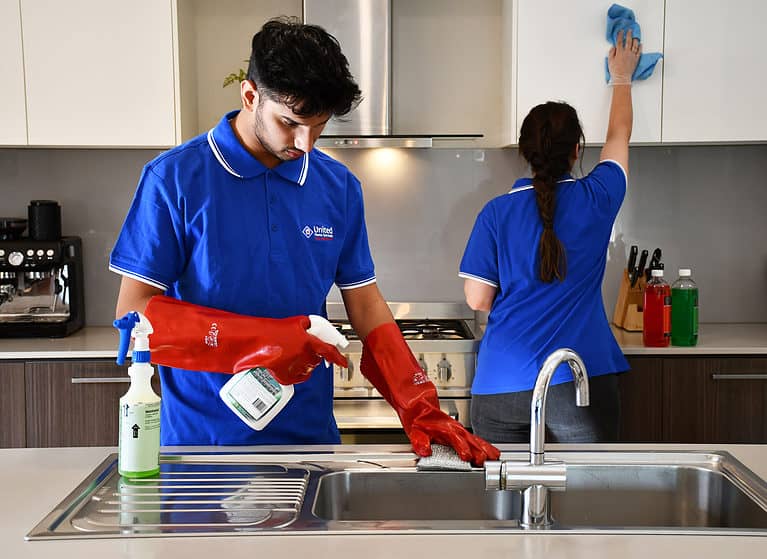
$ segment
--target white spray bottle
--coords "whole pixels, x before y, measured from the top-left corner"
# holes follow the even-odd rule
[[[234,375],[221,387],[219,394],[224,403],[243,421],[254,430],[263,430],[269,423],[285,406],[295,393],[293,385],[280,385],[266,368],[258,367],[241,371]],[[323,341],[342,349],[348,346],[349,342],[329,321],[319,315],[309,315],[311,324],[307,332],[319,338]]]
[[[149,342],[148,337],[153,331],[151,323],[145,316],[137,312],[130,312],[121,318],[114,321],[114,326],[120,330],[120,344],[117,357],[117,365],[124,363],[131,337],[135,340],[131,359],[132,363],[128,370],[131,382],[128,392],[119,400],[119,437],[118,472],[124,477],[147,477],[155,475],[159,472],[160,426],[160,406],[161,398],[152,390],[151,381],[154,370],[150,362]]]

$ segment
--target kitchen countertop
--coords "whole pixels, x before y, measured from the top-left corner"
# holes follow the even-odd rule
[[[228,559],[252,559],[256,557],[300,557],[346,559],[404,557],[433,557],[466,559],[470,557],[566,557],[576,559],[625,558],[678,559],[683,556],[700,559],[739,556],[763,557],[767,552],[767,538],[755,536],[630,535],[595,535],[514,531],[507,534],[363,535],[328,535],[176,537],[38,541],[28,542],[22,538],[109,454],[116,450],[105,446],[88,448],[10,449],[0,450],[0,485],[3,489],[3,498],[0,504],[0,543],[3,548],[3,556],[15,559],[78,559],[89,556],[116,558],[166,558],[222,557]],[[728,451],[759,475],[767,478],[767,445],[729,445],[715,448]],[[552,445],[547,446],[550,450],[652,450],[713,450],[700,445]],[[182,449],[186,451],[223,450],[199,447]],[[504,450],[522,450],[523,445],[507,445]],[[311,451],[330,450],[334,447],[311,447]],[[297,447],[282,447],[283,451],[297,452]],[[253,451],[268,451],[265,446]]]
[[[767,355],[767,323],[706,323],[700,325],[699,344],[694,347],[649,348],[642,346],[642,332],[628,332],[613,326],[613,332],[625,355]],[[87,327],[67,337],[54,339],[42,338],[10,338],[0,339],[0,360],[19,359],[64,359],[115,358],[120,337],[113,327]]]
[[[698,345],[691,347],[681,347],[671,346],[664,348],[643,347],[642,332],[629,332],[614,326],[610,326],[618,342],[625,355],[750,355],[767,354],[767,323],[704,323],[699,326],[699,334]]]

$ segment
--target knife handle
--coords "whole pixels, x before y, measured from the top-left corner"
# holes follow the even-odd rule
[[[633,271],[636,263],[636,259],[638,252],[638,245],[631,245],[630,250],[627,267],[629,274]]]
[[[649,252],[647,249],[644,249],[641,254],[637,268],[638,268],[638,275],[640,275],[644,274],[648,256]]]

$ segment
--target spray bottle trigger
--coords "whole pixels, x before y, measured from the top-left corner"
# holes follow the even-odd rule
[[[112,325],[120,331],[120,340],[116,362],[119,366],[124,364],[130,342],[133,329],[135,325],[140,319],[138,313],[134,311],[130,311],[120,319],[116,319]]]

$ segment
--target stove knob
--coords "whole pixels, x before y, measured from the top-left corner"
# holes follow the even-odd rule
[[[419,365],[426,374],[428,375],[428,365],[425,360],[423,354],[419,354],[417,360]]]
[[[438,378],[439,382],[448,382],[452,378],[451,363],[446,359],[446,355],[442,353],[442,358],[437,366]]]
[[[24,260],[23,253],[16,251],[9,253],[8,260],[9,264],[13,266],[20,266]]]
[[[351,380],[353,373],[354,368],[353,363],[349,355],[347,353],[345,356],[347,360],[348,366],[347,368],[339,367],[339,376],[340,380],[347,382]]]

